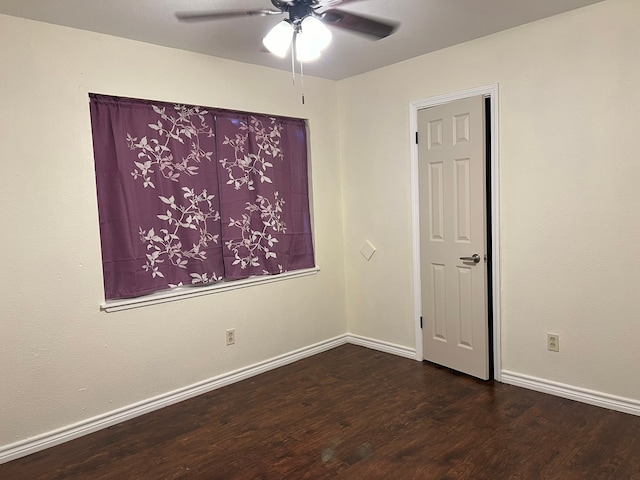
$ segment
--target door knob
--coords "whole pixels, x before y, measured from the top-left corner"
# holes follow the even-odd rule
[[[474,254],[470,257],[460,257],[460,261],[461,260],[465,262],[472,262],[476,263],[476,264],[480,262],[480,255],[478,254]]]

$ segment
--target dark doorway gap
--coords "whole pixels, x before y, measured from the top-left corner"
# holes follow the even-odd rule
[[[491,98],[487,96],[484,100],[485,104],[485,171],[486,233],[487,289],[487,308],[488,330],[489,368],[489,381],[494,380],[495,374],[493,326],[494,322],[493,315],[493,296],[492,281],[493,277],[492,264],[492,206],[491,201],[492,197],[491,166],[492,157],[491,138]]]

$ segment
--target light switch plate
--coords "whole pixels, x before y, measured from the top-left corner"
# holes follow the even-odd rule
[[[376,251],[376,249],[372,243],[367,240],[362,244],[360,248],[360,252],[367,261],[371,261],[370,260]]]

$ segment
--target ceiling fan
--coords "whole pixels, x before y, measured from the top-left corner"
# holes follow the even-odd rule
[[[331,7],[335,5],[348,3],[359,0],[270,0],[275,9],[239,10],[204,12],[177,12],[176,17],[182,21],[201,21],[226,19],[249,16],[264,16],[288,14],[288,18],[279,23],[269,31],[263,40],[264,46],[277,56],[284,57],[292,44],[292,53],[301,63],[316,60],[331,41],[331,33],[326,25],[342,29],[350,32],[364,35],[376,40],[389,36],[397,29],[398,23],[367,17]]]

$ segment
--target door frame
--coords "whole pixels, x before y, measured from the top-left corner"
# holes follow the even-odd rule
[[[492,301],[491,305],[492,321],[491,343],[493,347],[493,378],[497,381],[502,382],[501,352],[500,281],[500,248],[499,185],[499,154],[498,107],[498,83],[436,96],[410,102],[411,183],[413,243],[413,259],[416,360],[420,361],[424,359],[423,353],[422,331],[420,319],[422,312],[420,256],[420,227],[419,204],[418,165],[418,146],[416,142],[416,137],[418,130],[418,110],[476,96],[482,96],[490,99],[490,145],[491,159],[489,164],[491,192],[489,200],[491,216],[491,231],[492,235],[491,250],[491,265],[492,275],[490,288],[492,293]]]

